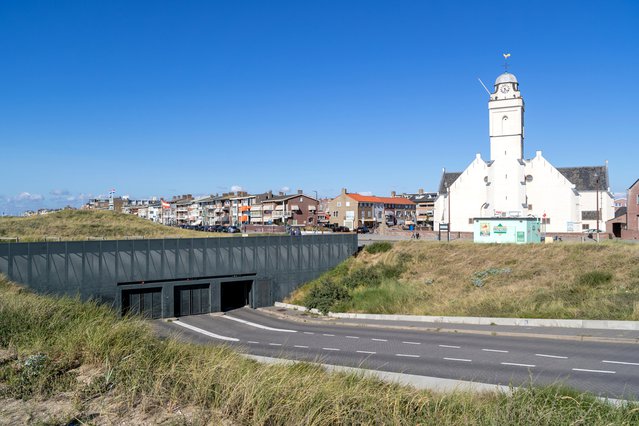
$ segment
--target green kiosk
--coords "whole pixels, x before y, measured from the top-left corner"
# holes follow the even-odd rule
[[[532,217],[492,217],[490,218],[474,218],[474,242],[479,243],[514,243],[518,244],[531,243],[541,243],[541,227],[539,219]]]

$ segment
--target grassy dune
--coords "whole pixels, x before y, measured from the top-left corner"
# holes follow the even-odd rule
[[[11,217],[0,217],[0,237],[18,238],[22,241],[40,241],[45,239],[80,240],[85,240],[92,237],[110,239],[131,237],[160,238],[197,237],[211,236],[212,234],[169,227],[151,222],[136,216],[106,211],[66,210],[45,215],[21,218]]]
[[[40,412],[47,424],[68,422],[74,418],[90,423],[117,423],[144,415],[148,424],[149,415],[158,410],[175,414],[168,424],[249,424],[253,425],[418,424],[457,425],[464,424],[509,425],[532,424],[546,425],[567,424],[639,424],[639,408],[633,405],[614,407],[598,401],[591,396],[556,387],[529,388],[516,391],[512,396],[501,394],[436,394],[346,374],[328,374],[318,367],[304,363],[291,366],[269,366],[256,363],[223,346],[200,346],[155,337],[148,324],[139,319],[118,317],[107,307],[67,298],[42,297],[28,292],[0,278],[0,403],[4,407],[15,401],[72,401],[66,413],[58,409],[52,417]],[[185,418],[180,413],[193,413]]]
[[[358,312],[442,315],[639,320],[639,244],[578,244],[562,243],[550,245],[477,245],[470,243],[403,242],[390,246],[374,245],[318,279],[302,287],[289,298],[289,302],[317,306],[325,310]]]

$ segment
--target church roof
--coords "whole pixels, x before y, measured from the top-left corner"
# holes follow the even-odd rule
[[[557,168],[558,171],[569,181],[575,185],[577,191],[595,191],[598,185],[599,186],[598,190],[605,191],[609,187],[608,178],[608,174],[606,166],[588,166],[584,167],[575,167]],[[597,183],[597,174],[599,177],[599,185]]]
[[[442,194],[447,193],[447,187],[450,187],[457,179],[462,173],[460,172],[444,172],[442,175],[442,180],[441,178],[439,189],[439,193]]]

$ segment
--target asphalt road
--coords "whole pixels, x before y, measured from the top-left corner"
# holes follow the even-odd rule
[[[639,345],[630,344],[568,341],[536,338],[444,333],[337,325],[307,324],[280,319],[248,308],[243,308],[220,315],[205,315],[182,317],[177,321],[156,323],[162,332],[177,331],[190,340],[201,343],[227,344],[249,354],[309,361],[417,375],[503,385],[547,384],[558,383],[606,397],[636,400],[639,395]]]

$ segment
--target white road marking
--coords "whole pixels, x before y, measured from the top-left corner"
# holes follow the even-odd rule
[[[438,345],[439,347],[446,348],[454,348],[459,349],[460,347],[461,346],[447,345]]]
[[[269,343],[269,345],[274,346],[282,346],[282,344],[276,343]]]
[[[355,339],[359,339],[359,337],[355,336],[345,336],[345,338]]]
[[[373,341],[386,342],[387,342],[387,339],[383,339],[374,338],[370,339]]]
[[[418,345],[422,344],[419,342],[405,341],[401,342],[404,344]]]
[[[617,364],[624,365],[628,365],[639,366],[639,363],[628,362],[618,361],[603,360],[602,363]]]
[[[401,357],[402,357],[419,358],[420,356],[419,355],[405,354],[395,354],[396,356]]]
[[[472,362],[472,360],[468,359],[450,358],[445,357],[442,359],[452,361],[468,362]]]
[[[599,373],[610,374],[614,374],[617,372],[613,371],[605,370],[600,370],[586,369],[572,368],[573,371],[588,372]]]
[[[217,339],[227,341],[232,341],[236,342],[240,339],[220,335],[213,333],[185,323],[177,320],[172,322],[172,323],[188,329],[207,336]]]
[[[482,351],[490,352],[503,353],[509,353],[509,351],[505,350],[489,349],[482,349]]]
[[[309,348],[309,346],[301,345],[294,345],[294,347],[299,348],[305,348],[305,349]]]
[[[305,331],[307,332],[302,332],[305,334],[312,335],[316,334],[313,332],[309,332]]]
[[[296,330],[284,329],[274,328],[255,323],[251,322],[238,318],[226,315],[224,315],[221,317],[231,320],[245,324],[253,327],[267,330],[272,331],[281,332],[294,333],[298,332]]]
[[[332,351],[340,351],[340,349],[336,348],[322,348],[323,350]]]
[[[559,359],[566,359],[569,357],[563,356],[554,355],[542,354],[535,354],[535,356],[542,357],[552,358]]]
[[[255,341],[249,341],[246,343],[255,344],[259,344],[259,342]]]
[[[356,351],[357,353],[368,354],[376,354],[376,352],[366,351]]]
[[[332,337],[336,336],[333,334],[323,334],[323,336]]]
[[[536,367],[536,365],[529,364],[513,363],[505,362],[501,362],[502,365],[517,366],[532,368]]]

